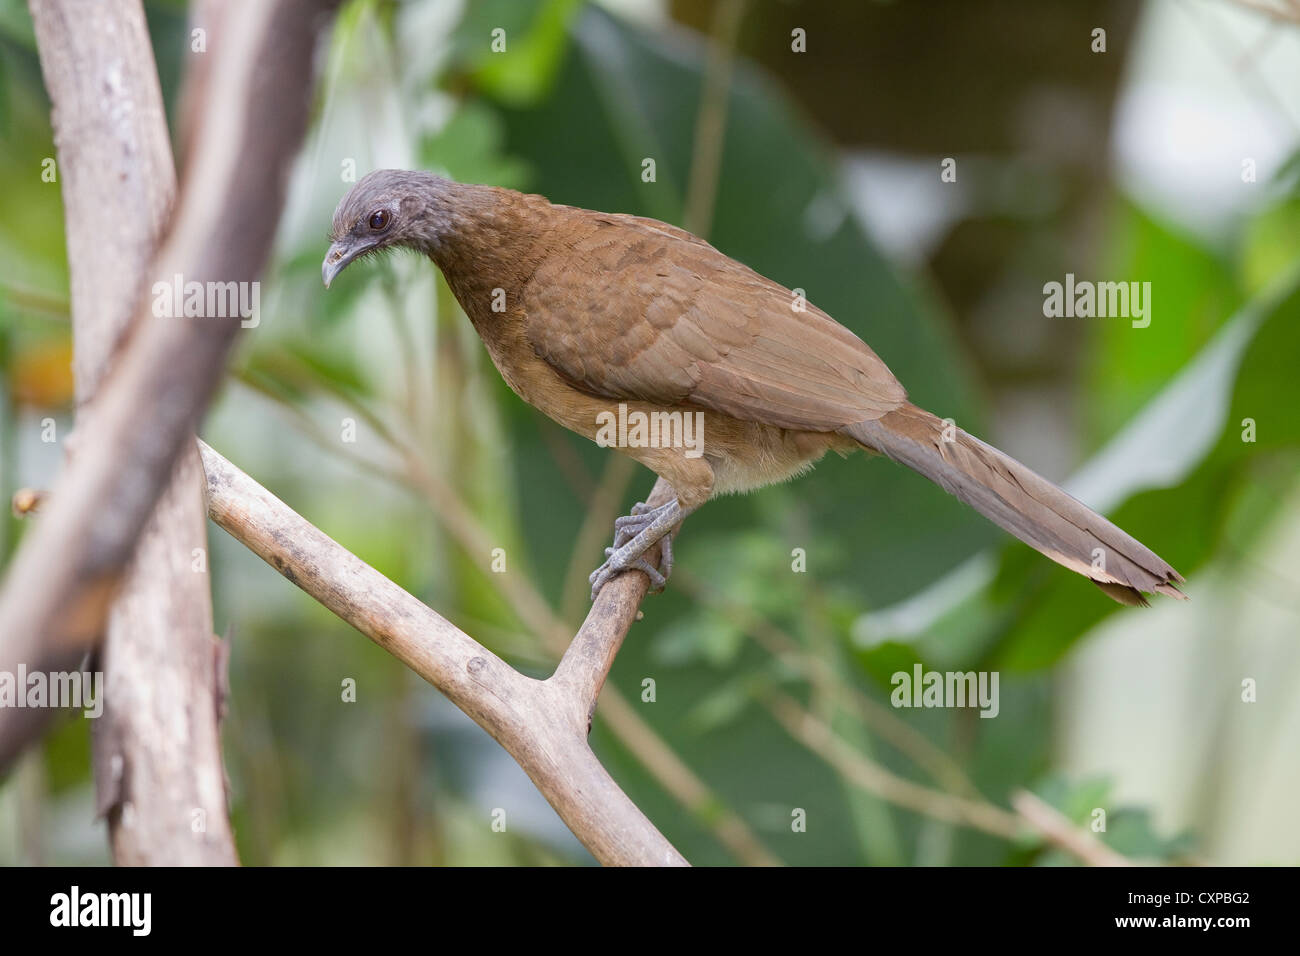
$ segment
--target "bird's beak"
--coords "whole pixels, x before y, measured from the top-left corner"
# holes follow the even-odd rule
[[[324,259],[322,266],[322,277],[324,286],[328,289],[336,276],[352,261],[366,249],[353,246],[346,238],[332,243]]]

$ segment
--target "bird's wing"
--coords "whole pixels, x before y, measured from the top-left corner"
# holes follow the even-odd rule
[[[799,310],[793,293],[726,256],[693,235],[654,220],[586,213],[553,236],[555,247],[524,288],[521,299],[528,342],[537,354],[576,388],[603,397],[668,405],[690,403],[746,420],[802,430],[829,431],[851,423],[876,419],[905,402],[905,391],[879,357],[856,336],[809,303]]]

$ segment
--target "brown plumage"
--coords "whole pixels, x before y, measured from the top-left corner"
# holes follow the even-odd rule
[[[613,573],[640,567],[661,587],[664,578],[641,555],[712,495],[753,489],[804,472],[829,449],[842,453],[861,447],[915,469],[1051,559],[1095,581],[1108,595],[1126,604],[1145,603],[1142,592],[1184,597],[1174,585],[1183,578],[1146,547],[1017,461],[907,402],[904,389],[877,355],[852,333],[810,303],[796,309],[796,295],[680,229],[654,220],[553,205],[542,197],[491,187],[463,185],[422,172],[380,170],[358,182],[339,204],[322,273],[326,285],[354,259],[386,247],[404,246],[426,254],[438,265],[510,387],[562,426],[596,439],[603,416],[616,411],[703,414],[703,453],[695,458],[683,446],[619,448],[669,481],[678,499],[662,510],[620,519],[609,561],[593,575],[593,595]]]

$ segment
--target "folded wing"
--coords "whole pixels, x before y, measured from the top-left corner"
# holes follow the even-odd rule
[[[886,366],[866,344],[811,304],[799,303],[791,291],[761,276],[688,233],[653,220],[572,211],[588,218],[587,228],[566,231],[568,249],[542,263],[522,292],[528,342],[537,354],[574,386],[596,396],[668,405],[691,404],[745,420],[810,431],[831,431],[850,423],[876,419],[903,403],[907,394]],[[584,267],[574,269],[574,256]]]

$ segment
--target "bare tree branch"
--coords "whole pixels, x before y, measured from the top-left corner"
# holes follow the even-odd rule
[[[207,553],[202,471],[195,455],[187,455],[142,536],[133,561],[111,611],[99,658],[104,675],[105,711],[93,728],[98,810],[108,816],[114,859],[120,864],[220,865],[238,862],[229,823],[218,730],[211,599],[205,565],[195,574],[193,555]],[[143,10],[138,1],[107,5],[80,0],[46,0],[32,7],[39,52],[56,124],[70,270],[78,405],[89,403],[130,321],[175,194],[176,183],[162,97]]]
[[[685,865],[685,861],[611,778],[589,748],[587,738],[590,709],[585,692],[600,685],[608,668],[604,649],[575,661],[568,680],[537,681],[520,673],[306,521],[205,444],[200,442],[208,489],[208,512],[214,521],[304,591],[413,669],[492,735],[513,756],[574,833],[601,863],[612,865]],[[602,595],[599,634],[593,632],[584,646],[602,649],[620,642],[636,613],[636,606],[648,585],[645,575],[629,573],[613,580]]]
[[[585,664],[567,673],[566,679],[575,679],[579,673],[589,674],[586,697],[598,693],[618,647],[637,614],[650,582],[639,570],[618,576],[602,589],[582,628],[595,630],[575,637],[532,584],[522,575],[491,575],[495,586],[521,619],[530,626],[550,653],[562,658],[575,643],[586,642]],[[740,860],[751,865],[775,865],[780,862],[767,851],[739,814],[720,805],[715,793],[670,749],[640,715],[612,688],[605,692],[604,718],[616,735],[680,803],[694,813],[710,815],[714,834]],[[481,564],[491,551],[491,540],[450,484],[426,467],[417,453],[372,415],[367,420],[398,453],[405,464],[405,473],[391,477],[422,492],[463,549]],[[665,486],[658,481],[650,496],[657,501],[664,500]],[[658,560],[658,548],[649,552],[649,560]],[[322,445],[337,453],[338,442]],[[606,670],[597,677],[592,669],[603,666]],[[354,406],[360,413],[370,416],[363,406]],[[608,647],[616,635],[619,643]]]
[[[162,95],[141,4],[130,0],[109,6],[86,0],[32,0],[31,9],[44,80],[51,104],[66,228],[77,404],[84,405],[93,397],[109,365],[116,346],[130,325],[147,272],[175,199],[176,181]]]
[[[596,702],[626,633],[638,616],[640,604],[649,586],[648,578],[641,572],[621,575],[612,582],[621,584],[616,588],[602,588],[579,631],[568,646],[551,680],[567,687],[587,706],[588,718],[594,713]],[[671,487],[661,477],[656,482],[647,503],[652,508],[666,503],[674,497]],[[647,559],[654,564],[660,559],[657,545],[653,552],[647,552]]]
[[[230,822],[219,726],[224,700],[225,653],[213,632],[201,466],[196,454],[187,451],[140,540],[126,580],[112,608],[98,659],[104,675],[105,712],[94,725],[93,748],[97,811],[107,817],[114,860],[118,865],[233,865],[239,863]]]
[[[0,669],[37,668],[79,656],[97,643],[140,536],[217,385],[240,324],[240,315],[213,316],[210,305],[185,318],[152,316],[147,295],[135,301],[135,321],[117,359],[79,421],[76,451],[51,493],[51,505],[25,537],[0,592]],[[187,160],[177,212],[149,275],[158,280],[221,284],[255,281],[269,250],[283,202],[289,166],[305,131],[317,32],[334,3],[329,0],[239,0],[222,7],[221,42],[212,45],[203,94],[188,103],[201,107],[199,123],[186,131]],[[31,736],[33,729],[19,726],[12,715],[30,712],[10,709],[0,716],[0,768]]]
[[[313,420],[291,404],[275,399],[281,411],[290,416],[302,433],[327,452],[389,482],[422,494],[466,554],[478,565],[528,629],[537,636],[547,653],[560,660],[572,641],[573,631],[552,609],[525,576],[492,574],[486,565],[491,546],[488,534],[450,484],[431,472],[407,443],[397,438],[383,422],[374,419],[364,405],[352,406],[370,422],[402,461],[403,468],[388,468],[349,452],[346,446],[325,436]],[[780,865],[780,861],[768,851],[742,817],[733,810],[668,746],[657,732],[614,687],[605,688],[602,695],[601,719],[611,732],[680,805],[701,820],[739,862],[757,866]],[[637,572],[622,577],[649,586],[644,575]]]
[[[707,238],[712,225],[724,143],[731,82],[737,43],[746,5],[745,0],[723,0],[714,7],[708,58],[695,125],[687,196],[684,201],[683,227],[698,236]]]
[[[526,578],[506,575],[493,575],[495,585],[520,618],[532,628],[549,652],[562,658],[579,639],[586,645],[583,663],[571,662],[570,681],[586,673],[586,697],[598,692],[623,636],[638,615],[639,605],[650,585],[647,576],[637,570],[612,579],[602,590],[582,626],[595,632],[575,637]],[[739,860],[751,865],[776,865],[780,862],[768,852],[740,815],[720,804],[718,797],[677,755],[613,687],[603,693],[602,718],[630,751],[682,805],[693,813],[710,816],[713,833]],[[423,467],[416,456],[403,452],[410,473],[402,478],[423,493],[464,550],[481,562],[490,552],[490,540],[451,486]],[[651,491],[651,499],[662,500],[662,481]],[[651,550],[648,560],[658,560],[658,548]],[[594,668],[606,668],[597,678]],[[616,636],[618,645],[609,646]]]

